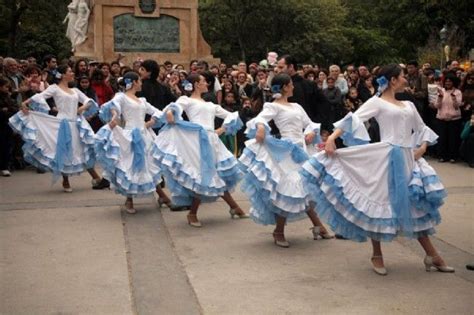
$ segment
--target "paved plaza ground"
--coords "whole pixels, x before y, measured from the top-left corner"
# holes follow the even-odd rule
[[[370,244],[339,240],[312,240],[309,220],[288,224],[286,235],[292,246],[287,250],[273,245],[270,228],[255,224],[250,220],[231,220],[225,202],[203,205],[198,214],[204,228],[198,229],[187,226],[185,212],[171,212],[166,207],[158,211],[154,198],[139,199],[136,204],[137,215],[128,215],[118,210],[124,199],[110,191],[93,191],[87,174],[72,178],[73,194],[62,193],[59,182],[52,186],[51,174],[37,174],[32,170],[15,172],[11,178],[0,178],[0,314],[474,314],[474,271],[465,270],[465,263],[474,263],[474,170],[460,164],[441,164],[430,160],[447,188],[449,196],[442,210],[443,220],[433,241],[448,263],[456,268],[456,274],[426,273],[423,264],[423,251],[416,241],[401,239],[384,245],[385,264],[390,275],[382,277],[375,274],[370,267]],[[249,209],[249,202],[239,190],[233,194],[244,209]]]

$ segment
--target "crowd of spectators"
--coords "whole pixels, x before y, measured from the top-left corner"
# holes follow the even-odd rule
[[[75,72],[75,81],[70,83],[102,105],[112,99],[116,92],[121,92],[117,81],[125,72],[136,71],[144,84],[139,96],[145,97],[148,102],[160,110],[186,93],[185,87],[187,75],[198,72],[204,76],[208,84],[208,92],[202,98],[225,107],[229,111],[238,111],[244,122],[256,116],[262,109],[264,103],[272,101],[271,80],[276,73],[284,72],[290,75],[295,87],[293,97],[289,100],[301,105],[313,121],[321,123],[325,134],[332,131],[332,124],[350,112],[356,111],[362,104],[377,93],[377,74],[379,66],[369,67],[365,65],[331,65],[327,68],[310,64],[300,64],[290,55],[284,55],[279,58],[272,51],[263,61],[247,63],[243,61],[233,65],[223,63],[209,65],[205,60],[192,60],[185,65],[165,61],[161,65],[155,60],[137,60],[129,65],[123,64],[120,59],[109,63],[86,59],[66,60],[60,63],[68,63]],[[405,93],[399,95],[400,100],[412,100],[426,124],[439,134],[437,147],[430,149],[429,154],[442,162],[464,160],[470,167],[474,167],[474,117],[472,113],[474,98],[474,68],[463,70],[457,61],[448,62],[445,69],[434,69],[428,62],[419,67],[417,61],[411,61],[403,65],[408,83]],[[0,57],[0,169],[3,176],[10,176],[10,169],[22,169],[25,164],[21,157],[21,140],[13,134],[7,120],[17,111],[22,101],[54,84],[55,72],[59,62],[54,55],[47,55],[40,62],[32,57],[22,60],[9,57]],[[245,137],[242,130],[234,137],[222,136],[225,143],[232,152],[239,155],[244,145]],[[376,120],[372,119],[366,124],[373,141],[377,141],[378,127]],[[98,130],[102,123],[96,116],[89,121],[94,130]],[[55,115],[55,103],[50,99],[51,114]],[[279,131],[273,126],[272,133],[278,137]]]

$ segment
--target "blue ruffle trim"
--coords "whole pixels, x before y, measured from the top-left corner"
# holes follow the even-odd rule
[[[96,135],[95,146],[97,157],[97,161],[100,163],[104,170],[104,178],[110,181],[116,193],[128,197],[136,197],[147,196],[155,192],[156,186],[161,180],[161,172],[157,172],[156,174],[152,174],[152,182],[150,182],[139,184],[132,182],[124,171],[116,167],[117,162],[120,158],[120,147],[113,144],[113,134],[109,128],[105,126],[100,129]]]
[[[212,202],[216,200],[227,191],[232,191],[240,180],[242,176],[239,166],[233,157],[217,163],[217,175],[224,181],[226,185],[220,188],[206,186],[199,183],[183,170],[183,165],[178,160],[176,156],[163,152],[155,144],[153,147],[153,156],[162,170],[164,176],[168,187],[172,194],[173,203],[180,206],[185,205],[190,205],[194,197],[199,197],[202,202]],[[234,167],[230,165],[235,164]]]
[[[234,135],[243,127],[243,123],[239,116],[238,118],[234,119],[227,123],[224,123],[223,126],[225,129],[225,134],[228,135]]]
[[[424,186],[414,185],[409,185],[410,200],[412,205],[417,209],[426,211],[432,213],[436,214],[439,208],[444,204],[444,200],[447,196],[446,190],[442,189],[427,192],[424,187],[435,184],[441,184],[439,177],[436,175],[432,175],[423,177],[419,172],[414,172],[413,176],[421,180]]]
[[[107,123],[111,121],[112,117],[111,109],[115,109],[117,112],[119,116],[121,113],[120,108],[117,104],[116,105],[112,99],[111,101],[104,103],[100,108],[99,112],[99,116],[100,120],[104,123]]]
[[[47,109],[39,103],[32,101],[29,105],[29,109],[33,111],[39,112],[43,113],[48,114],[49,110]]]
[[[86,111],[83,112],[83,116],[87,119],[91,118],[95,115],[96,115],[99,110],[99,106],[98,105],[95,101],[91,99],[89,102],[90,106],[89,107]]]
[[[42,149],[36,146],[36,135],[37,131],[32,129],[27,126],[20,112],[10,118],[9,124],[15,132],[19,133],[24,141],[24,145],[22,146],[23,154],[25,161],[37,168],[46,171],[54,173],[61,173],[69,176],[81,174],[85,169],[92,168],[88,166],[91,162],[93,167],[95,161],[93,152],[90,156],[92,157],[88,162],[79,164],[67,164],[62,167],[62,169],[57,169],[55,160],[43,154]],[[80,132],[83,129],[79,128]]]
[[[247,155],[251,162],[247,165],[242,165],[242,167],[246,172],[246,173],[241,184],[241,189],[248,197],[252,205],[253,210],[250,213],[253,220],[257,223],[265,225],[272,225],[276,224],[275,215],[278,215],[284,217],[289,221],[294,221],[302,219],[307,216],[305,211],[297,213],[288,212],[276,206],[272,201],[283,201],[285,204],[306,205],[306,198],[297,198],[284,195],[276,191],[277,183],[271,178],[271,170],[267,168],[263,162],[257,161],[255,153],[247,148],[243,151],[243,155]],[[263,180],[259,179],[254,173],[247,171],[251,167],[259,170],[259,173],[264,173]],[[265,181],[270,181],[272,189],[268,190],[264,188]]]
[[[390,241],[398,235],[402,235],[411,238],[418,238],[436,233],[433,228],[416,232],[412,232],[408,234],[399,230],[399,224],[396,218],[386,219],[371,218],[367,216],[362,212],[356,209],[353,205],[344,195],[341,184],[326,171],[325,167],[314,158],[311,158],[305,165],[313,168],[319,172],[320,176],[317,178],[303,168],[301,172],[306,189],[311,195],[316,202],[316,209],[319,215],[327,221],[333,231],[349,239],[361,242],[365,241],[369,238],[381,241]],[[326,198],[326,195],[334,195],[337,200],[337,208],[342,209],[353,217],[355,221],[372,226],[390,227],[399,232],[392,234],[378,232],[368,231],[349,221],[337,211],[335,206]],[[428,209],[422,208],[427,212],[423,217],[417,218],[412,218],[411,222],[415,230],[429,221],[434,225],[440,224],[441,219],[438,210],[434,208]],[[320,187],[324,183],[330,187],[328,191],[323,192]]]
[[[352,128],[353,120],[352,113],[349,113],[334,126],[343,130],[343,135],[342,133],[341,138],[343,141],[344,145],[349,146],[362,145],[370,143],[370,140],[361,138],[355,137],[353,127]],[[366,137],[368,138],[368,134],[363,124],[362,124],[357,128],[364,128],[363,132],[365,137],[366,132],[367,133]]]

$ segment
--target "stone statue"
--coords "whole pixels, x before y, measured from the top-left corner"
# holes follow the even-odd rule
[[[69,22],[68,23],[66,35],[70,40],[72,45],[72,51],[75,51],[76,47],[85,41],[87,39],[88,19],[89,21],[90,11],[89,6],[86,0],[73,0],[68,6],[68,13],[63,23]]]

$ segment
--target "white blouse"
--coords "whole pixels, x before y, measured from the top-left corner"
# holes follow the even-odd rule
[[[371,118],[375,118],[379,125],[381,142],[384,142],[403,147],[413,147],[415,144],[420,145],[422,141],[432,142],[436,141],[437,135],[425,125],[418,113],[413,103],[406,101],[402,102],[404,106],[399,106],[384,100],[380,97],[374,96],[366,102],[356,111],[351,116],[351,112],[344,118],[333,124],[337,128],[345,129],[342,126],[346,123],[348,118],[352,118],[352,131],[358,139],[371,140],[363,124],[363,123]]]
[[[57,117],[61,119],[73,119],[77,118],[78,103],[85,104],[93,100],[87,97],[86,95],[76,88],[69,89],[73,93],[69,93],[63,90],[57,85],[53,84],[48,87],[47,89],[40,93],[36,94],[31,97],[31,100],[39,104],[43,110],[49,111],[49,106],[46,101],[46,100],[53,97],[58,112]]]
[[[256,128],[256,125],[261,123],[267,126],[270,120],[274,120],[274,121],[280,132],[282,139],[288,139],[294,143],[304,147],[305,146],[304,135],[314,131],[318,131],[320,128],[320,124],[312,122],[311,120],[303,108],[298,103],[290,103],[290,105],[283,105],[276,103],[265,103],[261,112],[253,119],[247,122],[247,131]]]
[[[181,96],[176,102],[184,111],[191,122],[198,124],[202,126],[209,131],[214,131],[215,127],[215,117],[217,117],[225,120],[227,118],[234,118],[239,114],[236,112],[232,113],[224,109],[219,105],[209,102],[202,101],[185,96]]]
[[[136,128],[143,129],[145,126],[145,118],[146,114],[150,115],[156,120],[160,119],[162,112],[147,102],[145,98],[139,98],[139,102],[129,97],[123,93],[117,93],[111,101],[115,105],[114,107],[122,117],[125,122],[125,126],[124,129],[131,129]]]

